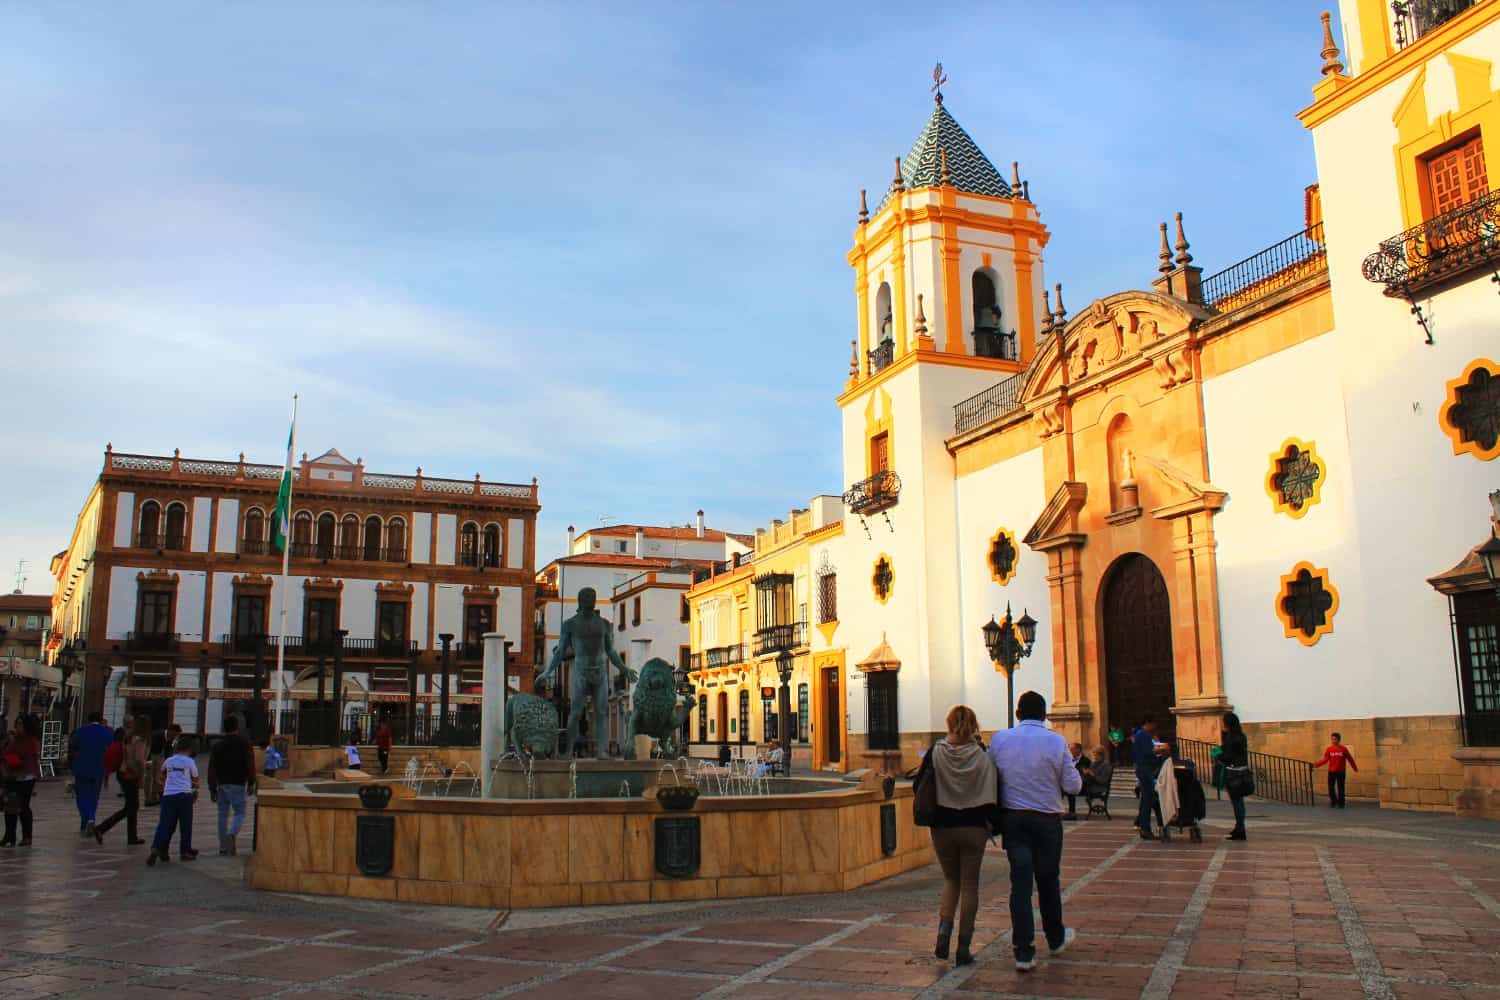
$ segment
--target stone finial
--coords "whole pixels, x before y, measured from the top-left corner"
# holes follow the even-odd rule
[[[860,189],[860,205],[858,219],[859,225],[864,225],[868,223],[869,219],[869,213],[867,205],[867,194],[865,189]]]
[[[1175,216],[1176,230],[1176,239],[1175,248],[1176,252],[1175,263],[1180,267],[1184,267],[1191,263],[1194,258],[1188,253],[1189,247],[1184,232],[1181,212],[1176,212]]]
[[[1045,334],[1052,332],[1053,326],[1050,297],[1048,290],[1044,288],[1042,291],[1043,306],[1042,333]]]
[[[1163,274],[1169,273],[1173,269],[1172,258],[1172,252],[1169,244],[1167,223],[1163,222],[1160,225],[1160,249],[1158,254],[1159,260],[1158,271]]]
[[[1029,192],[1029,180],[1022,180],[1022,199],[1030,204],[1031,200]]]
[[[857,377],[859,369],[858,362],[858,352],[857,339],[851,339],[851,355],[849,377],[852,379]]]
[[[1014,193],[1019,193],[1021,186],[1021,181],[1019,175],[1019,168],[1018,161],[1012,161],[1013,172],[1011,186]]]
[[[1060,328],[1064,326],[1066,322],[1066,312],[1063,300],[1061,286],[1060,282],[1055,284],[1056,306],[1056,310],[1053,315],[1055,325]]]
[[[923,294],[919,293],[917,296],[917,305],[915,323],[915,333],[918,338],[925,337],[928,333],[923,304]]]
[[[895,169],[891,187],[891,192],[899,192],[904,190],[904,183],[901,171],[901,159],[898,155],[895,159]]]
[[[951,183],[946,146],[940,148],[940,182],[942,186],[950,186]]]
[[[1324,61],[1321,71],[1321,75],[1326,76],[1343,73],[1344,67],[1339,58],[1340,52],[1333,39],[1330,21],[1331,17],[1330,12],[1326,11],[1321,14],[1323,33],[1323,47],[1319,54],[1323,57]]]

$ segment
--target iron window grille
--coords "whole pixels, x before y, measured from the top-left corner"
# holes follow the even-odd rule
[[[870,673],[866,676],[868,747],[873,750],[899,750],[898,675],[896,671],[879,671]]]

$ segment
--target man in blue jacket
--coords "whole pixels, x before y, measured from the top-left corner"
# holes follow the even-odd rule
[[[1151,817],[1155,799],[1155,784],[1159,762],[1156,735],[1159,726],[1150,712],[1143,717],[1141,725],[1131,737],[1131,746],[1135,773],[1139,786],[1139,804],[1136,825],[1143,839],[1154,840],[1155,836],[1151,828]]]
[[[102,713],[94,712],[89,714],[86,724],[74,732],[70,741],[71,765],[74,783],[75,799],[80,818],[80,834],[86,836],[93,836],[97,807],[106,775],[104,764],[105,751],[113,741],[113,731],[103,723]]]

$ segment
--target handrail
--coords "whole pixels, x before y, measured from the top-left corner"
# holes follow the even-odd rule
[[[1326,270],[1327,264],[1323,224],[1319,222],[1202,280],[1201,287],[1204,304],[1223,312],[1237,308],[1287,286],[1315,272]]]
[[[1408,299],[1417,292],[1472,270],[1500,268],[1500,190],[1495,190],[1385,240],[1363,261],[1362,274],[1368,281],[1385,285],[1386,296]]]
[[[1477,0],[1393,0],[1391,5],[1394,15],[1395,39],[1398,50],[1404,48],[1476,4]]]
[[[1025,372],[1018,372],[985,390],[954,405],[955,433],[960,434],[985,424],[1019,408],[1021,391],[1025,383]]]
[[[1248,757],[1255,784],[1255,796],[1296,805],[1313,805],[1315,801],[1312,776],[1312,765],[1309,761],[1250,751]],[[1201,782],[1214,784],[1214,763],[1212,751],[1217,744],[1181,737],[1177,737],[1175,742],[1178,755],[1193,761]]]

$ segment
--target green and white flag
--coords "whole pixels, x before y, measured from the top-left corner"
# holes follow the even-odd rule
[[[292,486],[292,466],[295,432],[295,410],[289,433],[287,451],[284,469],[280,484],[273,520],[273,532],[272,543],[276,551],[285,552],[290,523]]]

